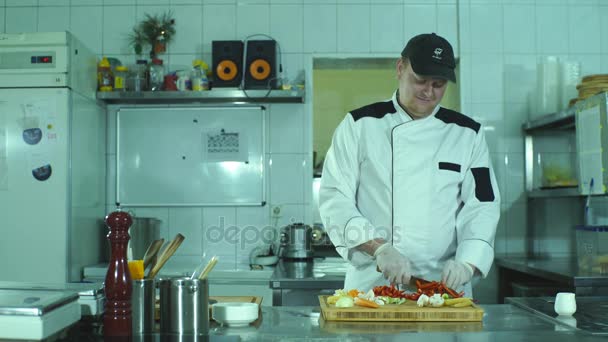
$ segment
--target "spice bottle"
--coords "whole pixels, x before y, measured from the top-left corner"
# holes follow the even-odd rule
[[[190,77],[192,85],[192,91],[203,91],[209,89],[209,84],[206,73],[206,70],[208,67],[204,61],[197,59],[193,61],[193,69]]]
[[[114,90],[117,91],[126,91],[127,89],[126,80],[128,72],[128,68],[125,66],[118,66],[115,68],[114,83]]]
[[[113,80],[113,76],[111,68],[109,61],[106,57],[103,57],[98,66],[97,76],[98,84],[98,90],[103,92],[108,91],[112,91],[114,82]]]

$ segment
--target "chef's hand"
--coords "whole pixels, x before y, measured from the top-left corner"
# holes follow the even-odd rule
[[[453,260],[448,260],[445,264],[442,273],[442,282],[450,288],[456,289],[463,285],[471,280],[474,274],[474,267],[469,264],[465,262],[461,262]]]
[[[387,242],[376,249],[374,253],[378,268],[383,274],[386,279],[392,284],[408,284],[411,277],[411,266],[409,260],[392,246]]]

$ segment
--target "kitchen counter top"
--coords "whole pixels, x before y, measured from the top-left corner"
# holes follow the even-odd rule
[[[545,317],[556,322],[561,322],[574,328],[580,329],[591,334],[608,336],[608,297],[598,297],[592,296],[580,297],[576,297],[577,311],[571,316],[558,316],[554,309],[555,297],[532,297],[506,298],[507,302],[536,314],[536,316]]]
[[[542,316],[508,304],[501,305],[482,305],[485,311],[483,322],[452,322],[448,323],[430,322],[388,322],[384,323],[346,322],[329,322],[319,317],[319,307],[263,307],[262,312],[262,319],[247,327],[237,328],[224,327],[212,322],[209,337],[196,337],[192,336],[155,334],[144,336],[134,336],[133,341],[297,341],[308,340],[341,341],[347,340],[356,341],[401,341],[405,340],[430,342],[437,341],[524,341],[540,341],[544,340],[565,341],[605,341],[605,339],[589,334],[558,321],[551,321]],[[100,325],[80,323],[61,338],[56,338],[55,341],[103,341]]]
[[[237,280],[241,283],[267,283],[274,271],[274,267],[266,267],[260,270],[252,270],[248,264],[231,264],[227,265],[219,262],[209,275],[209,280],[212,284],[215,281],[226,281]],[[158,277],[173,277],[190,276],[198,265],[194,264],[173,264],[167,263],[160,271]],[[85,280],[89,279],[104,279],[107,271],[107,263],[94,265],[85,267],[84,272],[84,276]]]
[[[320,294],[333,294],[335,290],[343,287],[347,264],[342,258],[333,257],[309,259],[308,260],[292,261],[282,258],[276,266],[273,274],[269,282],[270,289],[272,290],[272,302],[274,306],[280,306],[284,305],[293,306],[317,305],[318,301],[317,296]]]
[[[576,288],[583,287],[608,287],[608,275],[598,273],[586,272],[579,270],[575,256],[551,258],[530,258],[526,257],[506,258],[496,258],[495,261],[497,266],[536,276],[542,278],[569,285]]]
[[[294,288],[300,289],[325,287],[328,288],[342,288],[346,271],[346,264],[342,258],[316,258],[315,259],[306,261],[290,261],[282,259],[277,264],[270,280],[270,287],[273,288],[289,289]]]

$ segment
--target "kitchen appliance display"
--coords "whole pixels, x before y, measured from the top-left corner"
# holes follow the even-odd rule
[[[41,33],[0,34],[0,155],[0,204],[5,233],[0,241],[0,249],[5,257],[0,260],[1,280],[59,283],[80,281],[83,266],[98,263],[102,253],[99,218],[105,216],[105,112],[95,99],[95,56],[68,32]]]

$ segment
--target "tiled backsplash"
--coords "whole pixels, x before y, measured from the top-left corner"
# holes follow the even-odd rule
[[[250,251],[255,247],[275,241],[281,227],[296,222],[304,222],[311,223],[310,203],[312,187],[312,167],[310,161],[311,148],[308,124],[311,120],[308,113],[304,110],[305,104],[266,104],[265,120],[266,168],[266,205],[257,207],[226,206],[222,207],[124,207],[140,217],[155,217],[161,220],[161,236],[169,240],[179,232],[187,238],[175,254],[182,263],[190,264],[187,259],[198,260],[202,257],[220,256],[223,266],[249,263]],[[112,106],[108,108],[107,204],[107,211],[114,210],[116,194],[116,107]]]

